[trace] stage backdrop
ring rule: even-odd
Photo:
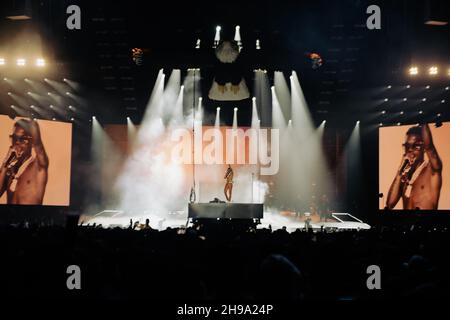
[[[43,144],[49,158],[48,179],[43,200],[43,205],[56,206],[68,206],[70,203],[70,184],[71,162],[72,134],[72,123],[42,120],[37,120],[40,130]],[[11,140],[9,136],[12,134],[14,123],[21,118],[10,119],[8,116],[0,115],[0,161],[2,162],[6,155],[11,144]],[[7,204],[6,191],[0,198],[0,204]]]
[[[405,143],[406,132],[413,125],[403,125],[405,126],[379,127],[379,192],[383,193],[383,197],[379,199],[379,208],[383,209],[386,204],[387,195],[392,182],[400,165],[404,153],[402,144]],[[450,210],[450,171],[448,167],[450,163],[450,122],[445,122],[442,127],[436,128],[433,123],[429,124],[434,144],[443,164],[442,177],[442,184],[438,206],[438,210]],[[403,210],[403,204],[401,198],[394,209]]]
[[[135,145],[134,150],[128,140],[127,126],[121,125],[105,125],[104,130],[108,138],[103,140],[102,153],[102,196],[103,204],[113,207],[125,208],[138,210],[142,208],[153,208],[164,209],[168,212],[183,209],[189,201],[190,190],[193,184],[193,175],[195,171],[196,186],[196,200],[200,202],[209,202],[216,197],[224,201],[224,174],[227,169],[227,164],[208,165],[204,164],[195,165],[195,170],[191,164],[173,164],[170,159],[170,155],[175,143],[170,141],[170,133],[163,133],[154,140],[145,140],[142,145]],[[262,203],[265,195],[259,173],[259,165],[240,165],[233,164],[234,178],[233,201],[244,203]],[[245,143],[240,151],[245,155],[245,159],[249,160],[249,144]],[[220,127],[222,134],[225,139],[227,129],[232,127]],[[224,160],[227,152],[226,144],[224,140]],[[209,143],[205,142],[202,146],[204,152]],[[203,126],[203,132],[214,127]],[[191,156],[191,148],[186,144],[186,148]],[[249,128],[239,128],[245,130]]]

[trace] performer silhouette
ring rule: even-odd
[[[229,164],[225,174],[224,179],[226,179],[226,181],[224,189],[224,193],[227,200],[229,202],[231,201],[233,184],[233,178],[234,174],[232,169],[230,165]]]

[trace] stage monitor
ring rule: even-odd
[[[450,162],[450,122],[443,123],[432,123],[424,125],[403,125],[379,128],[379,209],[408,210],[450,210],[450,173],[448,166]]]
[[[0,204],[16,205],[69,206],[70,202],[70,182],[72,135],[72,123],[43,120],[33,120],[26,118],[18,118],[12,119],[4,115],[0,115],[0,159],[1,163],[0,180]]]

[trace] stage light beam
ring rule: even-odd
[[[428,74],[433,76],[438,74],[438,67],[436,66],[431,66],[428,71],[430,73]]]
[[[24,67],[26,64],[26,60],[22,58],[20,58],[16,60],[16,62],[17,66],[22,67]]]
[[[413,66],[409,68],[409,75],[413,76],[418,75],[419,71],[418,67],[414,66]]]
[[[45,67],[46,63],[44,59],[42,58],[38,58],[35,63],[37,67]]]

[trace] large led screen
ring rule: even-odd
[[[450,172],[448,168],[450,161],[450,126],[448,122],[438,126],[433,123],[422,125],[406,125],[379,128],[379,188],[380,196],[379,209],[412,210],[450,210]]]
[[[33,205],[66,206],[70,205],[70,182],[71,160],[72,130],[72,123],[42,120],[33,120],[26,118],[18,118],[12,119],[7,116],[0,115],[0,159],[1,163],[0,178],[0,204],[21,205]]]

